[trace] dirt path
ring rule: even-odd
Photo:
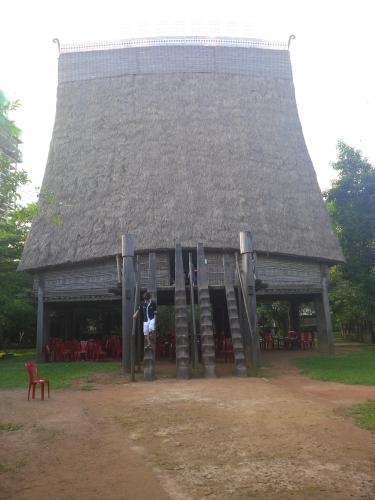
[[[279,357],[278,376],[272,378],[250,379],[223,378],[215,380],[198,379],[187,381],[165,380],[148,383],[102,385],[90,392],[79,390],[54,391],[51,400],[26,402],[25,391],[1,391],[0,422],[22,423],[24,427],[12,432],[0,431],[0,497],[6,499],[176,499],[290,499],[318,498],[329,499],[375,498],[375,435],[357,427],[337,410],[343,406],[375,397],[375,387],[352,386],[314,381],[302,377]]]

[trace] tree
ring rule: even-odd
[[[19,142],[20,130],[9,118],[8,113],[18,108],[19,102],[10,103],[0,90],[0,244],[0,347],[5,347],[11,342],[19,340],[23,336],[29,337],[35,335],[35,309],[29,298],[31,294],[32,281],[30,276],[23,273],[17,273],[17,267],[32,218],[36,209],[37,204],[33,203],[25,207],[20,204],[19,188],[28,182],[26,171],[17,168],[17,161],[21,159],[17,151]]]
[[[331,293],[331,299],[334,315],[342,325],[365,323],[372,333],[374,319],[375,305],[375,169],[361,153],[340,140],[337,145],[338,155],[337,161],[331,166],[338,172],[338,178],[332,184],[332,188],[325,193],[328,209],[335,227],[346,261],[343,265],[334,267],[331,272],[331,277],[334,287]]]

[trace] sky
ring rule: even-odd
[[[222,2],[218,0],[122,0],[58,0],[18,0],[1,4],[0,55],[0,87],[10,100],[19,99],[22,105],[11,117],[23,131],[22,138],[23,167],[28,173],[32,183],[22,189],[23,200],[28,201],[35,199],[43,177],[53,128],[56,100],[58,49],[51,39],[58,37],[61,43],[92,42],[147,36],[205,35],[210,36],[236,36],[262,38],[274,41],[287,41],[290,34],[296,35],[290,50],[297,104],[307,146],[315,168],[321,190],[327,189],[335,174],[329,163],[336,160],[336,144],[339,139],[362,151],[371,163],[375,163],[375,31],[374,27],[375,5],[372,0],[235,0]]]

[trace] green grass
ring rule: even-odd
[[[303,373],[314,379],[326,381],[334,381],[349,384],[354,384],[375,385],[375,350],[370,348],[356,352],[349,352],[337,354],[333,356],[321,355],[307,357],[297,358],[292,361]]]
[[[19,423],[0,423],[0,431],[15,431],[21,429],[23,426],[23,424]]]
[[[375,401],[368,401],[368,402],[361,404],[354,405],[348,412],[348,415],[352,416],[352,417],[359,426],[367,429],[375,431]]]
[[[70,386],[72,382],[78,379],[83,379],[86,383],[95,376],[100,383],[100,374],[109,373],[120,373],[120,362],[73,362],[69,363],[61,362],[56,363],[38,363],[39,377],[49,379],[52,389],[65,388]],[[15,352],[13,358],[0,360],[0,389],[28,388],[28,380],[27,371],[23,364],[29,361],[34,361],[35,357],[35,352],[23,352],[19,353]]]

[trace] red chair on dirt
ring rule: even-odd
[[[28,372],[29,381],[28,394],[28,401],[30,398],[30,392],[32,388],[32,399],[35,399],[35,391],[37,386],[39,385],[41,389],[41,400],[44,400],[44,386],[47,385],[48,393],[48,397],[50,397],[50,385],[49,380],[40,378],[37,367],[34,363],[30,362],[24,364]]]

